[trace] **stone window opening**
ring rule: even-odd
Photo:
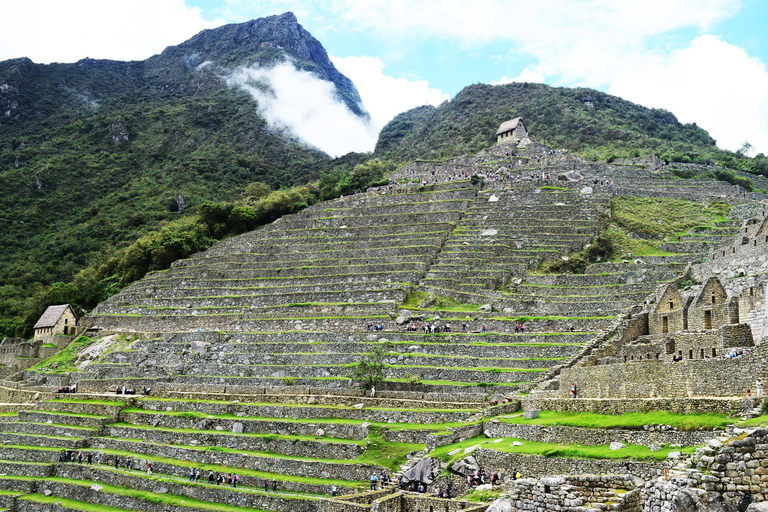
[[[704,359],[705,357],[705,351],[702,347],[701,352],[701,359]]]
[[[544,490],[545,494],[549,494],[551,493],[551,489],[549,485],[545,485],[544,488]]]
[[[704,312],[704,328],[707,330],[712,329],[712,314],[711,310],[707,310],[705,311]]]
[[[753,297],[754,295],[754,287],[750,287],[749,292],[750,297]]]
[[[671,310],[674,309],[674,302],[672,301],[669,302],[669,307]]]
[[[712,348],[712,357],[716,357],[716,348]]]
[[[656,359],[659,360],[660,358],[660,354],[658,353],[656,353]]]
[[[689,351],[689,359],[693,359],[693,351],[691,348]]]
[[[711,297],[711,302],[712,304],[716,304],[716,297],[713,293]]]
[[[627,361],[627,357],[625,354],[624,359],[625,364]]]
[[[682,359],[683,355],[681,350],[679,351],[678,352],[678,356],[681,360]]]
[[[668,333],[669,331],[668,318],[667,316],[663,316],[662,319],[662,333]]]

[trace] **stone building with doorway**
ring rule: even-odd
[[[77,325],[77,316],[72,306],[68,304],[56,305],[49,306],[34,326],[34,340],[50,340],[57,335],[74,335]]]
[[[524,138],[529,136],[527,129],[522,117],[517,117],[501,124],[496,133],[498,144],[517,144]]]

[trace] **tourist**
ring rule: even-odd
[[[148,475],[152,475],[152,464],[153,463],[149,462],[147,464],[147,473]]]
[[[439,486],[435,486],[434,491],[433,490],[435,497],[441,497],[441,493],[440,488]]]
[[[239,480],[239,475],[238,477],[235,473],[233,476],[233,487],[236,488]]]
[[[268,479],[266,478],[263,479],[264,491],[267,492],[268,492]]]
[[[276,492],[277,490],[277,480],[273,478],[272,487],[273,492]]]
[[[374,386],[372,386],[371,389],[371,395],[370,393],[371,398],[375,397],[375,394],[376,390]]]
[[[214,482],[214,473],[211,469],[209,472],[209,474],[207,479],[207,483],[209,484],[213,484]]]
[[[422,483],[419,483],[417,488],[417,492],[419,493],[423,493],[427,490],[426,489]]]
[[[193,482],[195,478],[194,469],[195,468],[190,468],[189,473],[189,481],[192,482]]]
[[[574,399],[576,399],[578,394],[578,388],[576,383],[574,382],[571,389],[572,397]]]
[[[491,481],[491,485],[494,486],[498,485],[499,477],[499,476],[496,470],[493,470],[492,472]]]
[[[377,490],[378,478],[377,474],[375,472],[370,478],[370,490],[374,491]]]
[[[78,464],[82,464],[83,459],[83,455],[81,451],[77,454]]]
[[[87,455],[87,465],[92,465],[93,459],[93,455],[90,451]]]
[[[335,498],[337,494],[337,488],[335,484],[331,486],[331,496]]]
[[[115,455],[114,464],[116,470],[119,469],[119,457]]]
[[[100,466],[101,458],[101,454],[99,453],[97,453],[95,457],[96,462],[97,466]]]
[[[486,331],[486,327],[483,323],[483,325],[481,325],[481,333],[485,333]]]
[[[199,468],[195,469],[195,482],[198,482],[200,478],[201,474],[201,472]]]
[[[447,485],[445,493],[445,497],[448,499],[451,499],[452,497],[452,484],[450,481]]]
[[[763,400],[763,382],[761,378],[756,379],[756,395],[759,400]]]

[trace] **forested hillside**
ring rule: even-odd
[[[434,159],[476,152],[495,143],[495,131],[503,121],[519,116],[523,117],[529,130],[537,140],[553,147],[579,151],[594,159],[609,159],[655,153],[670,161],[718,162],[732,167],[764,174],[768,173],[768,158],[749,159],[740,154],[720,150],[706,131],[693,124],[681,124],[671,112],[658,109],[649,109],[614,96],[590,89],[553,87],[543,84],[513,83],[496,86],[477,84],[466,87],[453,99],[437,107],[423,106],[400,114],[382,129],[375,152],[378,157],[404,161],[417,158]]]
[[[281,15],[206,31],[143,62],[127,62],[83,60],[73,64],[38,65],[26,58],[0,62],[0,215],[3,223],[0,242],[0,336],[14,334],[32,318],[46,300],[71,300],[70,295],[47,294],[50,283],[71,283],[81,269],[108,260],[145,234],[155,232],[171,221],[190,214],[195,216],[206,201],[222,202],[243,199],[248,183],[264,183],[274,190],[312,181],[334,169],[350,170],[360,157],[337,161],[320,151],[307,147],[286,132],[270,129],[249,94],[228,86],[223,74],[236,66],[272,63],[289,57],[294,65],[336,85],[337,97],[360,117],[367,118],[354,84],[334,68],[321,44],[300,26],[292,12]]]

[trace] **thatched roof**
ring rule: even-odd
[[[506,121],[502,123],[497,131],[496,135],[500,135],[500,134],[508,132],[513,131],[517,128],[518,124],[522,122],[524,127],[524,122],[522,121],[522,117],[519,117]]]
[[[72,314],[76,316],[73,309],[68,303],[63,305],[57,305],[49,306],[34,326],[34,329],[43,328],[54,327],[56,323],[64,313],[68,309],[72,310]]]

